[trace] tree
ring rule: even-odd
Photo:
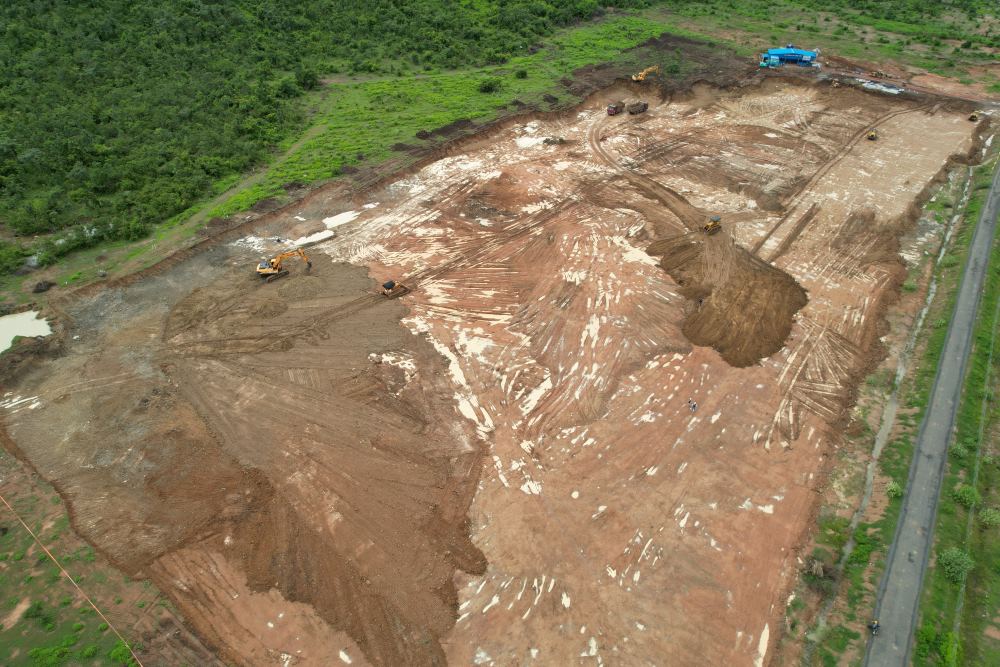
[[[950,547],[939,554],[937,562],[946,578],[953,583],[960,584],[974,567],[975,563],[968,553],[956,547]]]

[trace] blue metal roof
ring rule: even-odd
[[[768,56],[795,56],[806,57],[815,59],[819,55],[815,52],[802,49],[782,47],[784,48],[774,48],[770,49],[766,52]]]

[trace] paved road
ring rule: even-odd
[[[918,435],[899,522],[879,591],[876,615],[882,627],[879,636],[869,641],[865,664],[874,667],[903,667],[909,664],[910,651],[917,621],[918,603],[933,538],[933,531],[948,445],[958,407],[967,359],[972,347],[972,335],[1000,207],[1000,168],[998,168],[972,242],[957,301],[940,360],[927,411]]]

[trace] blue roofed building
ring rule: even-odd
[[[819,53],[816,51],[810,51],[789,45],[785,47],[769,49],[766,53],[761,54],[760,63],[760,67],[779,67],[786,64],[794,64],[806,67],[813,66],[817,61]]]

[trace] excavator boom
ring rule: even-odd
[[[256,268],[256,274],[266,282],[270,282],[288,274],[288,270],[283,268],[283,264],[284,260],[295,256],[301,257],[302,260],[306,262],[307,270],[311,269],[312,263],[301,248],[296,249],[283,252],[272,258],[261,261]]]
[[[644,81],[648,75],[659,72],[659,65],[655,65],[645,69],[639,73],[632,76],[632,80],[638,82]]]

